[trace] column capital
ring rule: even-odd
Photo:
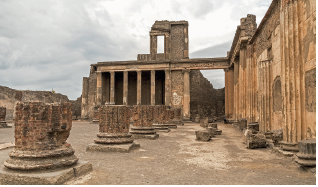
[[[102,74],[102,72],[100,71],[96,71],[94,72],[98,75]]]
[[[192,70],[189,69],[182,69],[182,73],[188,73]]]
[[[157,71],[155,70],[151,70],[151,73],[155,73]]]
[[[164,70],[166,74],[171,72],[171,70],[169,69],[164,69]]]

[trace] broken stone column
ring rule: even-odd
[[[266,136],[263,134],[258,132],[257,134],[253,134],[251,130],[250,132],[249,128],[246,133],[246,142],[247,148],[251,149],[258,148],[266,148]]]
[[[208,130],[208,128],[210,128],[214,129],[214,135],[221,135],[222,134],[222,130],[219,130],[217,124],[218,123],[208,123],[207,130],[212,132],[212,130]]]
[[[0,107],[0,128],[9,128],[12,126],[8,126],[5,120],[6,114],[6,108],[1,106]]]
[[[139,148],[141,144],[134,143],[132,136],[129,132],[130,122],[130,111],[129,107],[122,105],[106,105],[100,106],[99,115],[100,115],[99,128],[99,132],[96,139],[93,139],[95,143],[89,144],[86,150],[89,151],[112,152],[128,152],[135,148]]]
[[[92,165],[86,162],[78,162],[79,159],[74,155],[74,150],[69,143],[65,142],[69,136],[72,125],[72,103],[59,103],[49,104],[41,102],[22,102],[16,104],[15,131],[15,149],[9,154],[9,158],[4,162],[4,166],[12,171],[5,170],[1,169],[0,178],[0,184],[60,184],[71,178],[78,176],[92,170]],[[31,171],[39,171],[35,174],[29,173]],[[23,177],[18,176],[23,173]],[[53,171],[59,171],[58,172],[50,173]],[[46,174],[48,171],[49,175]]]
[[[211,133],[206,130],[203,130],[199,131],[195,131],[196,135],[196,140],[201,141],[208,141],[210,140],[212,136]]]
[[[95,106],[94,108],[93,119],[91,123],[95,124],[99,123],[99,106]]]
[[[177,124],[175,124],[173,120],[174,118],[174,110],[172,109],[167,109],[166,113],[167,111],[166,119],[165,119],[166,121],[166,125],[169,126],[167,127],[171,129],[175,129],[177,128]]]
[[[176,124],[177,126],[181,125],[185,125],[184,124],[182,120],[182,115],[181,108],[173,108],[174,114],[174,116],[172,120],[172,123]]]
[[[153,126],[153,114],[154,106],[146,105],[135,105],[131,111],[131,116],[133,123],[130,132],[132,134],[132,138],[137,139],[141,138],[152,139],[157,139],[159,136],[156,132]]]
[[[154,119],[153,120],[153,126],[157,132],[170,132],[170,130],[166,122],[166,117],[167,113],[166,109],[166,105],[156,105],[154,106],[153,115]]]
[[[305,140],[298,142],[298,147],[299,151],[296,155],[297,157],[295,160],[296,162],[302,166],[309,167],[315,167],[316,165],[316,138],[312,139]]]

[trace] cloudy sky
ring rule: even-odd
[[[190,58],[225,57],[231,46],[237,25],[240,23],[240,19],[248,14],[255,14],[259,25],[272,0],[128,0],[27,0],[0,0],[0,85],[21,90],[45,90],[49,91],[53,89],[57,92],[67,95],[71,99],[75,99],[81,95],[82,83],[82,78],[89,75],[90,64],[103,61],[136,60],[138,54],[149,53],[149,31],[155,20],[169,20],[174,21],[185,20],[189,21],[189,38]],[[224,70],[212,70],[210,71],[202,71],[205,77],[209,79],[215,88],[224,88]]]

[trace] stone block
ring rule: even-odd
[[[216,130],[215,135],[221,135],[222,134],[222,130]]]
[[[201,131],[195,131],[196,135],[196,140],[201,141],[209,141],[211,139],[211,135],[210,132],[206,131],[208,130],[203,130]]]
[[[249,122],[248,126],[247,127],[248,129],[252,129],[256,131],[259,131],[259,126],[258,122]]]
[[[274,145],[278,145],[278,141],[279,142],[283,140],[283,129],[277,129],[279,130],[274,130],[270,131],[272,132],[271,138],[273,141]]]
[[[213,128],[218,129],[217,123],[208,123],[208,127],[212,127]]]
[[[212,127],[207,127],[206,130],[211,134],[211,138],[212,136],[213,138],[216,133],[217,129]]]
[[[241,130],[241,131],[245,128],[247,128],[247,120],[245,119],[239,119],[237,125],[238,123],[239,130]]]
[[[247,148],[251,149],[258,148],[266,148],[266,138],[264,134],[259,133],[254,135],[249,133],[247,136],[247,140],[246,142]]]

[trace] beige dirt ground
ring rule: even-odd
[[[164,184],[169,185],[180,184],[191,184],[195,185],[204,184],[208,185],[221,184],[230,184],[234,185],[241,184],[265,184],[269,185],[276,184],[287,184],[291,185],[302,184],[316,184],[316,175],[301,168],[291,158],[287,158],[273,152],[269,148],[263,149],[247,149],[242,142],[242,133],[230,125],[218,124],[219,129],[223,130],[222,135],[218,135],[208,142],[200,142],[195,140],[195,131],[204,129],[196,123],[187,123],[183,126],[173,129],[168,133],[159,133],[159,139],[155,140],[141,139],[136,141],[141,144],[141,148],[128,153],[118,153],[86,152],[86,148],[88,144],[92,143],[98,131],[98,124],[90,124],[87,122],[73,122],[73,127],[68,141],[76,151],[75,154],[82,160],[92,162],[94,171],[89,174],[67,183],[68,184],[119,184],[123,185],[128,184]],[[14,128],[9,129],[0,129],[0,143],[14,142]],[[11,148],[0,150],[0,159],[1,163],[8,158],[8,153],[13,149]]]

